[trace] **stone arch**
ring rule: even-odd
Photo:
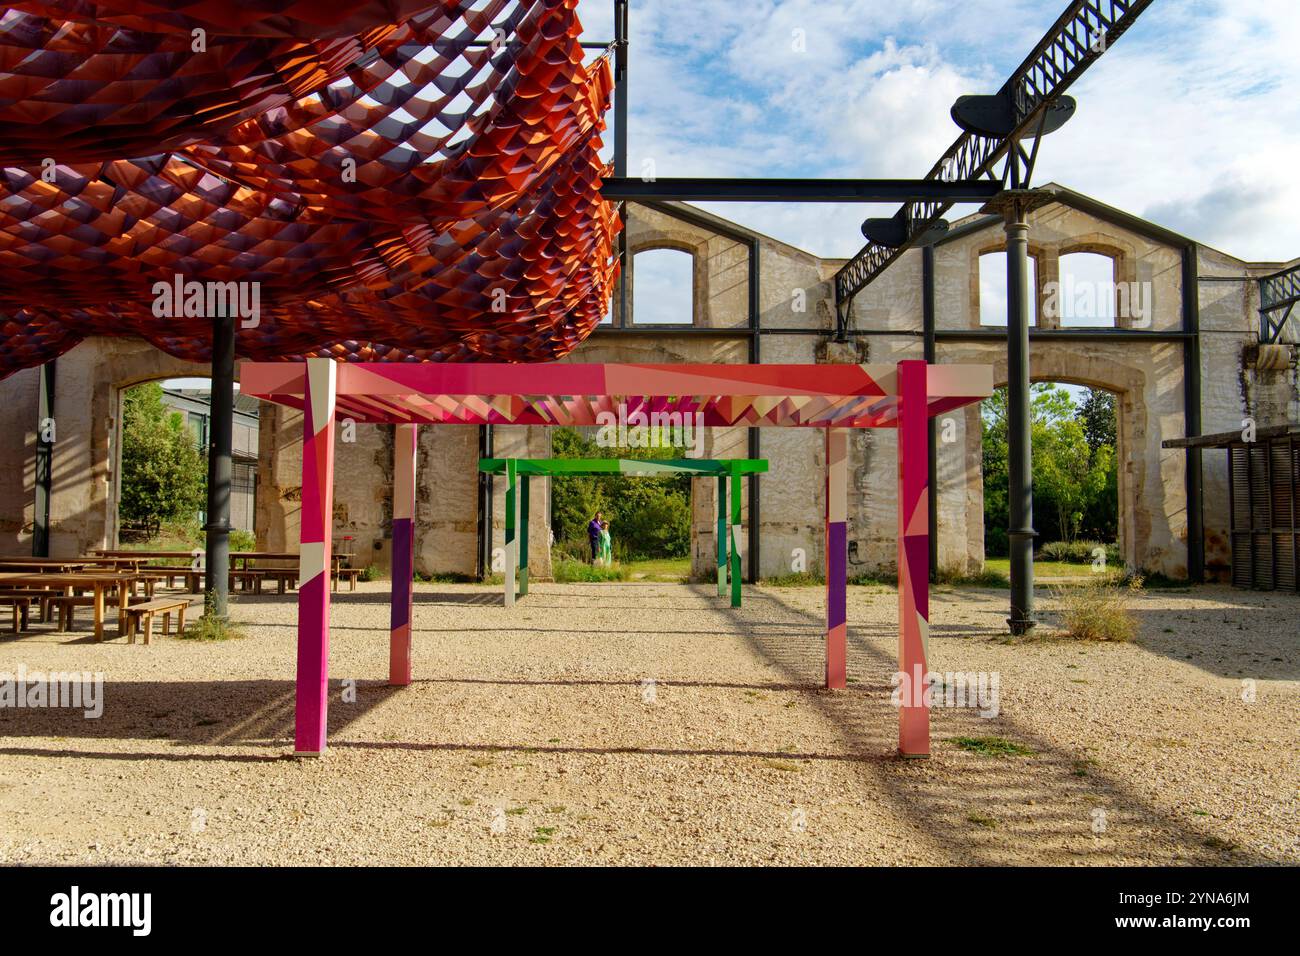
[[[1106,390],[1116,395],[1120,549],[1127,567],[1160,572],[1174,579],[1187,574],[1185,470],[1184,457],[1159,447],[1164,439],[1181,436],[1182,418],[1181,389],[1167,387],[1173,373],[1181,369],[1181,354],[1176,346],[1144,345],[1137,349],[1128,343],[1036,343],[1031,346],[1031,381],[1056,382]],[[964,488],[939,490],[940,495],[959,493],[982,515],[983,485],[978,406],[966,410]],[[1005,347],[999,343],[943,344],[938,358],[942,362],[969,362],[993,365],[995,385],[1002,388],[1008,379]],[[983,522],[971,518],[976,527],[967,532],[973,550],[983,553]]]
[[[971,246],[969,298],[971,308],[970,319],[972,328],[991,328],[981,325],[980,262],[982,257],[991,253],[1005,253],[1006,247],[1005,235],[991,234],[984,242]],[[1050,257],[1048,247],[1031,239],[1028,245],[1028,257],[1034,261],[1034,287],[1032,292],[1035,305],[1034,314],[1037,318],[1037,325],[1041,327],[1043,323],[1041,306],[1043,299],[1043,291],[1046,281],[1047,264]]]
[[[626,277],[628,301],[631,313],[628,318],[629,324],[635,325],[638,321],[636,313],[636,260],[641,254],[666,251],[684,254],[690,257],[691,280],[690,285],[690,325],[697,325],[702,323],[702,305],[707,299],[707,279],[700,264],[707,255],[707,242],[689,242],[682,239],[653,234],[640,236],[635,242],[630,242]]]

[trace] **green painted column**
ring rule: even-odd
[[[520,492],[519,558],[520,573],[519,578],[519,593],[521,597],[527,595],[529,578],[529,529],[530,475],[524,474],[519,476]]]
[[[505,539],[504,602],[506,607],[513,607],[516,597],[516,579],[518,564],[518,544],[516,536],[517,474],[517,463],[515,459],[508,459],[506,466],[507,484],[505,510]]]
[[[732,474],[730,483],[731,489],[730,575],[731,579],[731,607],[736,608],[741,607],[741,590],[742,586],[740,544],[742,505],[742,492],[743,484],[738,475]]]
[[[718,596],[725,596],[727,592],[727,569],[728,559],[727,536],[727,477],[723,475],[717,478],[718,487],[716,551],[717,555],[717,582]]]

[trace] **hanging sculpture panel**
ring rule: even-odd
[[[87,335],[139,335],[174,355],[199,361],[209,358],[213,314],[237,316],[237,352],[258,360],[322,356],[371,361],[546,361],[569,353],[604,317],[616,271],[612,242],[622,224],[601,195],[600,139],[612,84],[607,56],[584,64],[575,0],[480,0],[476,3],[242,4],[65,0],[12,6],[0,18],[0,268],[0,375],[53,358]]]

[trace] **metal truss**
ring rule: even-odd
[[[1260,279],[1260,344],[1274,344],[1279,341],[1296,305],[1300,300],[1300,264],[1289,269]]]
[[[965,131],[948,149],[925,177],[928,181],[957,182],[986,178],[1016,188],[1028,188],[1046,111],[1093,62],[1130,27],[1153,0],[1074,0],[1000,89],[999,94],[1008,97],[1014,108],[1016,125],[1006,136],[991,136]],[[908,202],[897,214],[905,227],[905,241],[894,247],[870,242],[835,276],[837,320],[841,330],[846,324],[851,299],[938,222],[952,204],[939,198]],[[1034,138],[1033,151],[1026,151],[1021,144],[1024,138]],[[996,166],[1006,160],[1000,173]]]

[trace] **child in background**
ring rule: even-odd
[[[607,520],[602,522],[600,536],[600,559],[607,567],[612,565],[612,551],[611,538],[609,528],[609,523]]]

